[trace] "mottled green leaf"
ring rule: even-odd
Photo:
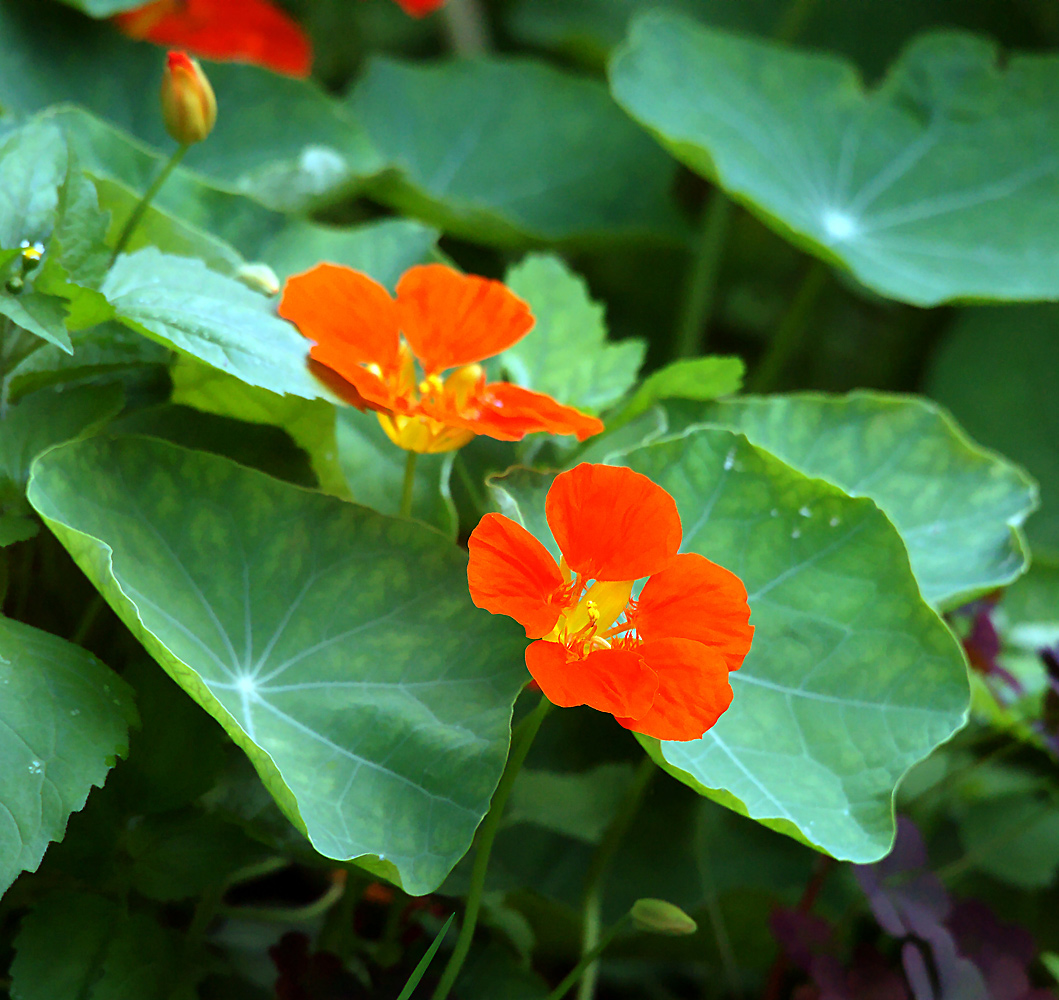
[[[505,825],[528,823],[589,843],[598,843],[614,816],[626,793],[633,775],[633,768],[627,763],[602,764],[583,772],[557,772],[523,768],[516,781],[504,819]]]
[[[163,254],[151,247],[120,257],[107,276],[102,289],[121,322],[167,346],[180,350],[253,386],[310,399],[327,394],[307,370],[308,342],[289,324],[275,316],[269,299],[233,279],[210,270],[199,260]]]
[[[618,111],[598,84],[526,59],[480,58],[429,66],[414,66],[381,59],[373,61],[351,95],[351,106],[390,169],[369,186],[379,200],[446,230],[482,242],[502,244],[609,237],[680,236],[669,189],[673,179],[672,164]]]
[[[708,29],[678,15],[659,12],[638,17],[610,69],[615,98],[687,165],[709,177],[780,232],[826,260],[841,263],[868,287],[893,298],[925,306],[967,297],[1006,300],[1055,298],[1059,293],[1059,229],[1055,205],[1059,204],[1059,64],[1049,56],[1017,56],[1000,65],[995,44],[966,34],[928,34],[912,42],[877,89],[866,90],[852,65],[833,56],[799,51]]]
[[[35,464],[29,499],[133,632],[182,687],[216,718],[250,758],[283,809],[323,855],[355,859],[416,893],[432,892],[467,848],[500,776],[506,754],[511,705],[525,678],[518,627],[473,609],[466,591],[465,556],[433,530],[285,484],[216,457],[149,439],[94,439],[51,451]]]
[[[802,395],[740,398],[712,405],[701,412],[700,419],[730,427],[805,474],[827,480],[854,496],[869,496],[900,531],[924,598],[936,606],[951,606],[1013,581],[1027,568],[1028,554],[1020,527],[1036,505],[1036,486],[1015,466],[975,445],[943,410],[927,401],[913,397],[858,392],[845,396]]]
[[[1059,308],[1049,305],[1019,307],[970,309],[961,313],[937,352],[927,383],[928,392],[947,407],[975,439],[1022,464],[1039,483],[1041,508],[1027,523],[1026,532],[1035,555],[1059,563],[1059,402],[1055,374],[1059,369]]]
[[[529,255],[519,264],[508,270],[504,282],[531,306],[536,322],[530,333],[500,356],[500,362],[509,378],[517,384],[552,396],[563,403],[596,413],[618,400],[635,381],[645,352],[645,344],[637,339],[609,345],[603,307],[591,299],[585,281],[567,268],[560,258],[552,255]]]
[[[0,815],[0,892],[6,889],[21,870],[36,870],[49,843],[63,837],[69,815],[83,807],[92,786],[101,786],[117,756],[127,753],[129,726],[137,721],[129,687],[86,650],[43,631],[0,617]]]

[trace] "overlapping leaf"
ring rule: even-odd
[[[1025,570],[1029,557],[1020,526],[1036,505],[1036,486],[1016,466],[975,446],[944,411],[924,399],[860,392],[841,397],[814,395],[747,397],[710,405],[698,418],[731,427],[805,474],[827,480],[854,496],[867,496],[874,500],[899,530],[924,597],[935,606],[950,606],[1012,581]]]
[[[391,170],[372,183],[372,194],[387,204],[454,233],[487,243],[519,244],[527,241],[679,236],[678,220],[668,192],[673,179],[672,165],[620,113],[597,84],[527,60],[479,59],[418,68],[386,60],[375,60],[351,95],[351,107]]]
[[[739,574],[748,588],[755,643],[741,670],[731,676],[735,696],[731,707],[702,739],[688,742],[645,742],[669,772],[725,805],[847,860],[870,861],[885,855],[893,838],[892,794],[903,773],[963,724],[969,700],[963,657],[951,633],[921,597],[898,532],[870,500],[851,498],[834,486],[808,478],[730,431],[708,427],[648,445],[615,459],[650,477],[674,496],[683,521],[683,550],[698,552]],[[540,508],[547,477],[536,475],[537,483],[500,480],[499,485],[516,503],[505,512],[522,515],[527,527],[545,541]]]
[[[1001,69],[994,44],[962,33],[929,34],[913,42],[877,89],[865,91],[853,66],[832,56],[805,53],[712,30],[674,14],[657,13],[640,16],[611,65],[612,90],[619,102],[687,165],[717,182],[777,230],[827,260],[841,263],[866,285],[890,297],[925,306],[966,297],[1001,300],[1050,299],[1059,295],[1059,65],[1048,56],[1013,57]]]
[[[1055,374],[1059,369],[1059,310],[1054,305],[966,310],[961,314],[937,353],[928,382],[928,392],[948,407],[976,439],[1023,464],[1040,484],[1041,510],[1028,520],[1026,531],[1035,555],[1059,563],[1059,400],[1055,390]]]
[[[130,691],[123,681],[85,650],[43,631],[0,617],[0,892],[4,891],[21,871],[37,869],[49,842],[62,839],[70,813],[82,808],[93,785],[100,786],[118,756],[127,753],[128,728],[137,718]]]
[[[473,609],[467,594],[464,556],[434,530],[293,487],[216,457],[148,439],[96,439],[54,450],[36,462],[30,500],[132,630],[173,677],[220,722],[249,756],[279,803],[322,853],[335,858],[356,858],[417,894],[433,890],[467,849],[505,762],[511,706],[525,677],[519,628]]]

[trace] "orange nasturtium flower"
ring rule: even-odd
[[[585,704],[613,715],[623,727],[658,739],[685,741],[700,738],[728,707],[733,697],[727,673],[739,668],[750,647],[753,632],[745,587],[737,576],[697,554],[678,554],[683,530],[673,497],[646,477],[625,468],[584,463],[556,477],[545,501],[546,518],[562,556],[559,565],[535,536],[510,519],[495,513],[486,514],[469,538],[468,584],[474,604],[488,611],[512,617],[525,627],[527,637],[536,640],[525,650],[528,670],[549,701],[564,708]],[[630,598],[635,580],[649,576],[635,602]]]
[[[360,271],[325,262],[287,280],[279,308],[280,315],[294,323],[305,337],[315,342],[310,352],[315,372],[345,399],[360,409],[373,409],[389,438],[402,449],[422,453],[438,453],[460,448],[478,434],[514,442],[529,433],[575,434],[580,441],[603,430],[602,422],[543,394],[504,382],[487,383],[480,362],[512,346],[532,328],[534,319],[527,304],[499,282],[458,272],[441,264],[413,266],[400,279],[395,300],[384,287]]]
[[[303,78],[309,75],[312,63],[312,47],[307,35],[281,8],[268,0],[154,0],[149,3],[117,15],[113,19],[118,28],[129,37],[168,47],[185,49],[205,59],[253,63],[285,75]]]

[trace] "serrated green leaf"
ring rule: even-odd
[[[742,387],[745,366],[739,357],[708,356],[699,358],[677,360],[649,375],[627,404],[608,420],[608,427],[620,426],[643,413],[662,400],[675,399],[706,401],[734,394]]]
[[[878,88],[866,92],[853,66],[830,55],[812,54],[711,30],[679,15],[658,12],[639,16],[611,65],[612,90],[619,102],[687,165],[718,183],[773,228],[824,259],[842,264],[867,286],[887,296],[923,306],[964,298],[1015,300],[1054,298],[1059,294],[1059,236],[1051,214],[1059,188],[1059,161],[1057,157],[1059,66],[1051,57],[1014,56],[1000,68],[995,44],[966,34],[939,33],[922,36],[909,46]]]
[[[1034,476],[1040,487],[1040,510],[1027,521],[1026,532],[1035,555],[1059,563],[1059,449],[1056,444],[1059,421],[1059,398],[1055,390],[1055,372],[1059,370],[1059,308],[1049,305],[1017,307],[969,309],[960,314],[936,354],[927,382],[928,392],[947,407],[975,439],[1020,463]]]
[[[549,395],[565,404],[597,413],[618,400],[634,382],[643,360],[646,346],[640,339],[608,344],[603,306],[591,300],[586,283],[554,255],[533,254],[507,271],[505,282],[512,291],[529,303],[536,321],[530,333],[500,356],[499,360],[509,378],[517,384]]]
[[[921,597],[900,536],[871,500],[851,498],[836,487],[805,476],[728,430],[702,427],[611,458],[651,478],[674,496],[683,524],[683,551],[697,552],[737,573],[747,586],[755,635],[743,668],[730,676],[735,695],[732,706],[700,740],[679,743],[640,739],[660,765],[693,788],[727,806],[842,859],[874,862],[889,850],[894,833],[892,803],[895,786],[907,770],[964,724],[970,699],[962,653],[950,631]],[[550,477],[519,470],[497,483],[516,503],[528,528],[554,550],[554,542],[544,525],[542,499]]]
[[[112,321],[92,328],[71,333],[72,355],[54,345],[44,344],[13,367],[9,379],[10,401],[15,402],[27,394],[56,385],[70,386],[88,380],[95,382],[115,380],[141,367],[168,365],[172,352],[137,332]]]
[[[289,324],[274,315],[269,300],[235,280],[211,271],[199,260],[163,254],[150,247],[118,258],[101,287],[120,322],[170,347],[182,351],[251,385],[310,399],[327,394],[307,370],[308,342]]]
[[[482,242],[511,245],[542,241],[645,237],[680,238],[682,232],[668,191],[673,179],[672,165],[620,114],[597,84],[528,59],[479,58],[430,66],[414,66],[376,58],[351,94],[351,107],[391,169],[369,185],[377,199],[450,232]]]
[[[360,178],[377,172],[385,165],[343,103],[325,95],[313,82],[282,76],[252,65],[202,62],[215,91],[220,112],[209,141],[197,145],[186,157],[185,166],[217,187],[246,195],[279,211],[299,211],[340,198],[356,186]],[[162,48],[129,40],[104,21],[95,23],[57,5],[0,3],[0,38],[4,39],[0,67],[0,105],[27,114],[61,102],[75,102],[169,155],[175,146],[165,131],[157,99],[166,54]]]
[[[475,610],[466,591],[465,556],[433,530],[290,486],[216,457],[143,438],[95,439],[51,451],[35,463],[30,500],[133,632],[182,687],[214,716],[248,755],[279,804],[324,855],[354,859],[417,893],[432,892],[467,848],[504,767],[512,703],[525,678],[518,627]]]
[[[921,398],[866,392],[833,397],[811,394],[742,398],[714,404],[701,411],[699,419],[732,428],[808,476],[823,478],[851,495],[871,497],[901,533],[924,598],[936,607],[952,606],[1013,581],[1026,570],[1029,555],[1020,526],[1036,506],[1036,487],[1020,469],[974,444],[944,410]]]
[[[128,729],[137,719],[130,691],[123,681],[85,650],[43,631],[0,617],[0,861],[0,892],[6,889],[21,870],[36,870],[50,841],[62,839],[69,815],[83,807],[92,786],[101,786],[116,757],[127,752]]]

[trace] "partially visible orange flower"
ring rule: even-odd
[[[432,12],[438,9],[444,5],[445,0],[397,0],[398,3],[406,12],[415,17],[423,17]]]
[[[307,35],[283,10],[269,0],[155,0],[142,6],[117,15],[113,19],[118,28],[130,37],[159,45],[187,50],[201,57],[214,60],[252,63],[285,75],[303,78],[310,74],[312,62],[312,49]]]
[[[575,434],[580,441],[603,430],[602,422],[545,395],[504,382],[487,382],[480,362],[514,345],[535,323],[527,304],[499,282],[458,272],[441,264],[414,266],[398,282],[396,299],[366,274],[347,267],[325,263],[287,279],[278,312],[315,343],[310,352],[317,374],[357,408],[374,410],[389,438],[402,449],[427,454],[459,449],[478,434],[514,442],[529,433]]]
[[[563,708],[584,704],[613,715],[623,727],[658,739],[687,741],[701,737],[728,707],[733,697],[727,673],[739,668],[750,647],[753,633],[745,587],[737,576],[697,554],[678,554],[683,530],[673,497],[646,477],[625,468],[584,463],[556,477],[545,502],[546,517],[562,556],[558,565],[541,542],[514,521],[493,512],[484,516],[469,539],[468,581],[472,599],[479,608],[512,617],[525,627],[527,637],[537,640],[526,649],[527,668],[547,698]],[[648,577],[637,600],[630,599],[635,580]]]

